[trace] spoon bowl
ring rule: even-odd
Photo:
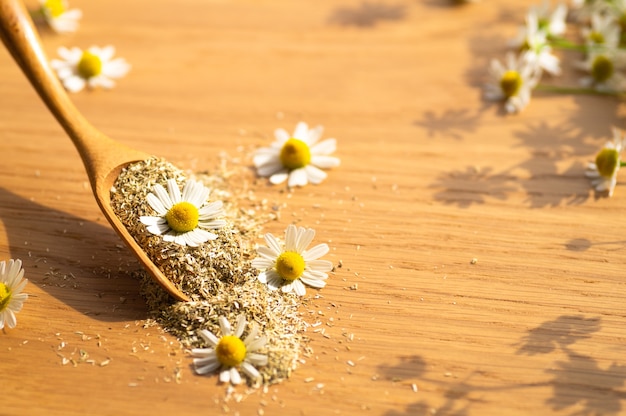
[[[111,139],[93,126],[83,117],[71,101],[68,95],[50,66],[31,18],[23,3],[19,0],[0,0],[0,38],[41,98],[71,139],[79,153],[85,167],[96,200],[102,212],[112,227],[154,279],[177,300],[188,302],[189,298],[172,283],[151,260],[137,243],[116,215],[111,207],[110,190],[123,168],[132,163],[148,159],[151,155],[128,147]]]

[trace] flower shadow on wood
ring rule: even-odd
[[[585,416],[619,414],[622,409],[622,402],[626,397],[626,391],[617,390],[626,384],[626,366],[613,362],[606,368],[602,368],[593,357],[576,353],[573,347],[577,342],[589,338],[601,329],[600,318],[587,318],[581,315],[564,315],[530,330],[521,343],[518,354],[532,355],[543,354],[566,354],[566,361],[556,361],[555,366],[545,371],[553,377],[548,384],[553,387],[553,395],[545,403],[555,410],[562,411],[573,407],[577,408],[570,415]]]
[[[329,19],[329,23],[342,26],[371,27],[375,26],[379,21],[389,20],[393,21],[402,20],[406,15],[406,7],[402,4],[388,4],[380,2],[374,2],[364,1],[357,7],[342,7],[335,10]]]
[[[131,254],[121,246],[121,241],[111,228],[32,202],[0,187],[0,219],[6,231],[11,257],[23,259],[25,276],[30,282],[79,312],[103,321],[133,320],[145,317],[145,303],[139,294],[139,282],[130,278],[129,272],[142,268]],[[94,259],[90,266],[84,259]]]
[[[584,175],[585,167],[579,159],[592,153],[598,146],[586,142],[580,133],[564,125],[552,125],[542,121],[528,126],[523,130],[512,133],[521,142],[514,146],[525,149],[531,154],[521,162],[510,166],[497,173],[492,167],[481,168],[467,167],[463,172],[459,170],[441,174],[430,187],[441,190],[433,195],[435,199],[449,205],[454,204],[462,208],[467,208],[474,204],[486,204],[489,199],[506,200],[513,192],[524,192],[525,202],[532,208],[539,208],[551,206],[558,206],[562,204],[575,205],[585,202],[591,195],[589,181]]]
[[[485,204],[488,198],[493,198],[501,200],[505,200],[509,194],[517,189],[513,184],[516,178],[503,174],[495,174],[491,167],[479,169],[475,167],[469,166],[462,171],[459,170],[441,174],[429,188],[442,189],[436,193],[433,198],[447,205],[456,205],[461,208],[467,208],[475,204]]]
[[[422,119],[414,121],[414,125],[427,130],[429,138],[439,135],[443,137],[450,137],[457,140],[461,140],[464,133],[470,132],[474,132],[477,128],[479,120],[479,114],[472,114],[466,109],[461,109],[457,110],[446,110],[437,116],[433,111],[425,111]]]
[[[467,396],[475,389],[466,381],[461,381],[447,386],[444,396],[446,400],[443,404],[435,407],[424,400],[414,403],[409,404],[404,411],[399,412],[394,410],[385,413],[385,416],[403,416],[416,415],[438,414],[456,416],[467,416],[471,403],[477,400],[470,400]],[[405,382],[414,380],[418,383],[423,377],[427,367],[426,362],[419,356],[406,356],[400,358],[400,362],[395,365],[382,365],[378,367],[378,370],[383,377],[390,380],[401,382]]]
[[[556,206],[564,202],[570,205],[579,204],[587,200],[590,194],[589,180],[585,176],[585,164],[578,159],[592,155],[598,148],[596,144],[587,142],[583,131],[568,123],[552,124],[545,121],[527,125],[525,129],[512,132],[519,141],[516,147],[526,149],[530,152],[530,157],[512,168],[525,170],[530,176],[519,181],[527,195],[527,200],[533,208],[548,206]],[[561,168],[564,164],[568,165],[565,169]]]

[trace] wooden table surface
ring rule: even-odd
[[[402,1],[187,0],[71,1],[85,14],[79,32],[67,36],[41,32],[45,50],[52,57],[59,46],[113,45],[134,67],[114,90],[77,93],[71,99],[93,124],[122,143],[164,157],[190,172],[216,168],[222,152],[250,166],[250,151],[271,142],[275,128],[293,129],[299,120],[325,126],[325,137],[337,137],[340,164],[322,184],[288,191],[249,174],[249,186],[257,198],[284,205],[279,220],[265,224],[265,231],[280,234],[291,221],[317,229],[316,241],[330,244],[329,260],[343,264],[302,313],[322,314],[326,334],[310,331],[313,354],[287,381],[256,392],[239,386],[229,398],[216,377],[194,376],[190,359],[173,338],[156,327],[144,327],[148,313],[137,282],[129,276],[137,265],[98,210],[77,152],[5,50],[0,50],[0,256],[23,259],[30,297],[18,316],[18,327],[0,332],[2,415],[141,415],[145,414],[386,415],[601,415],[626,413],[625,188],[619,183],[613,198],[595,197],[584,174],[585,165],[611,136],[611,126],[624,127],[621,102],[607,97],[535,94],[529,107],[519,115],[506,116],[499,105],[481,99],[489,59],[502,57],[532,1],[487,0],[462,7],[450,7],[445,0]],[[568,68],[562,82],[574,82],[579,74]]]

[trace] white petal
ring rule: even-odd
[[[306,293],[306,289],[304,285],[300,280],[301,279],[296,279],[298,280],[293,281],[293,288],[295,293],[299,296],[304,296]]]
[[[220,373],[219,378],[220,382],[225,383],[229,383],[230,381],[230,373],[229,369],[223,369]]]
[[[229,321],[224,316],[220,316],[218,319],[222,335],[223,336],[231,335],[231,326]]]
[[[276,258],[283,251],[279,243],[275,237],[270,233],[266,233],[264,237],[268,247],[276,253]]]
[[[244,331],[246,326],[246,320],[244,315],[238,315],[237,320],[234,336],[240,338]]]
[[[195,372],[200,375],[212,373],[220,367],[220,365],[219,361],[215,361],[217,362],[201,366],[194,366]]]
[[[78,92],[85,88],[86,82],[82,77],[76,76],[71,76],[71,77],[64,79],[63,84],[64,86],[68,91],[73,93]]]
[[[269,270],[265,272],[266,280],[267,285],[270,290],[276,290],[282,286],[284,282],[284,279],[273,270]]]
[[[289,173],[288,178],[288,186],[292,188],[298,186],[303,186],[307,185],[308,181],[308,177],[304,168],[300,168],[294,170]]]
[[[295,225],[291,224],[286,228],[285,233],[285,251],[289,251],[291,252],[296,251],[296,246],[297,240],[296,242],[297,229]]]
[[[312,155],[330,155],[336,151],[336,139],[327,139],[311,147],[310,151]]]
[[[298,253],[303,253],[306,249],[313,239],[315,235],[315,230],[310,228],[305,230],[304,231],[304,232],[299,235],[299,238],[296,245],[295,251]]]
[[[275,185],[280,184],[284,182],[289,178],[289,173],[285,170],[284,169],[280,171],[271,175],[269,179],[270,183],[274,184]]]
[[[267,355],[263,354],[255,353],[250,353],[246,355],[246,360],[256,366],[263,366],[267,364],[268,363],[268,359]]]
[[[307,263],[307,268],[308,268],[315,271],[322,272],[326,272],[331,271],[333,267],[333,263],[329,261],[325,260],[308,260]]]
[[[276,139],[280,142],[281,142],[281,145],[291,137],[289,133],[285,130],[281,128],[277,129],[276,129],[274,133]]]
[[[147,201],[151,208],[155,210],[156,211],[158,215],[163,216],[167,213],[168,209],[160,198],[156,195],[152,193],[149,193],[146,198]]]
[[[167,188],[169,197],[170,197],[173,204],[175,204],[181,202],[181,195],[180,190],[175,180],[176,179],[168,179],[167,184]],[[169,206],[168,209],[170,208]]]
[[[302,255],[305,261],[315,260],[319,258],[328,253],[329,249],[328,245],[324,243],[323,243],[316,246],[309,250],[305,251]]]
[[[309,286],[316,288],[321,288],[325,286],[326,282],[322,280],[316,279],[312,279],[308,278],[303,275],[300,279],[303,283]]]
[[[233,385],[237,385],[241,383],[242,380],[240,375],[238,371],[235,367],[233,367],[229,370],[230,372],[230,380]]]
[[[281,291],[284,293],[289,293],[293,291],[294,287],[294,281],[284,284],[281,288]]]
[[[313,155],[311,158],[311,164],[320,168],[327,169],[339,166],[340,164],[340,159],[336,157],[331,156],[319,155]]]
[[[199,330],[199,335],[204,339],[206,343],[213,347],[214,347],[218,344],[219,340],[214,334],[207,330]]]
[[[305,169],[307,176],[309,182],[313,184],[318,184],[322,182],[327,176],[327,173],[326,173],[318,168],[311,164],[310,164],[305,167]]]
[[[275,261],[266,258],[258,257],[251,262],[252,267],[259,270],[265,270],[274,266],[275,262]]]
[[[241,368],[246,375],[248,377],[251,379],[256,381],[256,380],[260,379],[261,375],[251,363],[245,361],[241,364]]]
[[[154,185],[152,191],[154,194],[160,201],[165,209],[165,212],[171,208],[173,204],[172,200],[163,186],[159,184],[155,184],[157,185]]]

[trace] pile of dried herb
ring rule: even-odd
[[[184,172],[162,159],[152,158],[130,165],[121,172],[111,191],[111,204],[117,216],[155,264],[180,290],[190,297],[191,302],[174,302],[170,296],[143,271],[136,272],[143,282],[143,292],[152,318],[166,330],[176,336],[184,347],[203,347],[202,339],[198,337],[198,330],[203,328],[219,335],[218,316],[224,316],[234,324],[237,315],[243,314],[249,322],[255,324],[268,339],[267,345],[268,365],[259,369],[266,385],[288,377],[297,364],[306,340],[304,333],[306,325],[299,312],[300,299],[290,295],[286,296],[278,291],[272,292],[256,279],[257,271],[249,264],[255,256],[254,241],[261,231],[261,224],[271,218],[271,214],[260,214],[239,207],[238,202],[246,192],[240,185],[245,182],[233,179],[234,172],[223,169],[214,174],[198,173],[194,177],[212,190],[209,200],[223,200],[228,225],[216,231],[218,238],[196,247],[183,246],[163,241],[162,237],[149,233],[139,219],[142,215],[154,215],[145,198],[156,183],[165,186],[167,179],[174,178],[181,188],[187,178]]]

